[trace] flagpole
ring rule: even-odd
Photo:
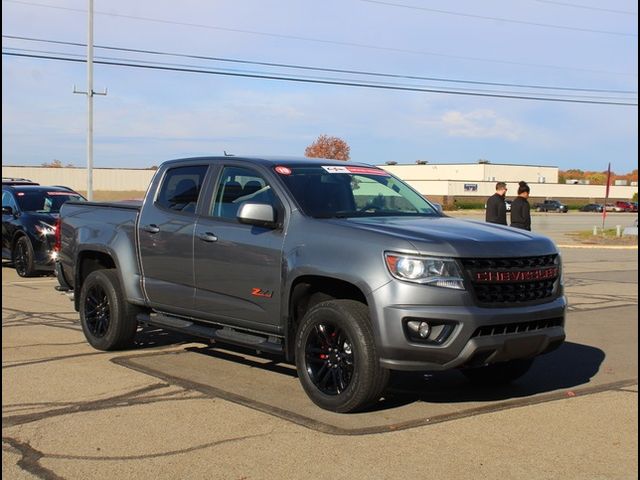
[[[611,170],[611,165],[609,162],[608,166],[606,182],[605,197],[603,208],[602,227],[602,233],[604,236],[605,230],[606,208],[609,195],[610,186]]]

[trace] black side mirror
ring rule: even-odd
[[[274,229],[278,227],[275,210],[272,205],[255,203],[243,203],[237,213],[237,218],[240,223],[254,225]]]
[[[14,213],[12,207],[8,206],[3,206],[2,209],[2,214],[5,215],[13,215]]]

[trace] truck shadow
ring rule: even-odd
[[[605,352],[598,348],[577,343],[565,342],[561,347],[550,353],[538,357],[529,371],[522,377],[509,385],[486,387],[478,386],[469,382],[463,374],[456,370],[443,372],[393,372],[392,378],[385,394],[385,399],[375,406],[375,410],[395,407],[419,401],[430,403],[456,403],[506,400],[532,396],[538,394],[588,385],[598,372],[605,358]]]
[[[381,411],[400,407],[418,402],[433,403],[457,403],[502,401],[527,397],[550,392],[584,386],[592,382],[605,358],[605,352],[598,348],[587,345],[569,342],[565,342],[561,347],[552,352],[537,358],[529,372],[510,385],[497,387],[481,387],[469,382],[464,375],[457,370],[441,372],[392,372],[391,379],[382,399],[366,411],[370,412]],[[201,347],[186,347],[187,351],[204,355],[211,358],[247,366],[259,373],[259,370],[275,372],[291,379],[297,378],[297,373],[294,366],[285,362],[279,357],[264,355],[257,357],[254,350],[224,345],[221,350],[213,346]]]

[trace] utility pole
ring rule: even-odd
[[[79,91],[74,87],[73,93],[85,94],[87,97],[87,113],[88,117],[87,132],[87,199],[92,201],[93,197],[93,95],[107,95],[107,91],[101,92],[95,92],[93,88],[93,14],[94,16],[93,0],[88,0],[88,29],[87,52],[87,87],[86,91]]]

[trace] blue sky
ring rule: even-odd
[[[437,163],[474,162],[481,157],[492,162],[552,165],[565,169],[605,170],[609,161],[616,172],[623,173],[638,167],[638,107],[558,103],[296,83],[94,65],[94,90],[108,89],[107,97],[95,97],[94,165],[98,167],[148,167],[176,157],[222,154],[223,150],[237,154],[298,155],[320,134],[338,135],[350,144],[352,160],[378,164],[388,161],[412,163],[419,159]],[[152,1],[95,0],[94,44],[216,57],[466,80],[632,91],[637,92],[637,15],[595,9],[636,12],[636,2],[581,0],[562,1],[530,0],[445,1],[391,0],[384,2],[357,0],[298,1],[294,0]],[[85,64],[2,56],[2,162],[7,165],[36,165],[56,159],[79,166],[85,165],[86,98],[72,93],[73,85],[86,88]],[[86,0],[2,0],[3,34],[71,42],[86,42]],[[274,73],[275,69],[181,58],[152,57],[97,49],[94,55]],[[83,55],[85,49],[3,38],[3,49],[32,49]],[[479,16],[628,34],[618,35],[484,19]],[[425,81],[393,80],[397,83],[452,89],[472,87]],[[296,72],[300,75],[348,78],[339,74]],[[637,104],[637,95],[601,94],[626,98]],[[432,10],[452,11],[475,17],[439,13]],[[503,87],[480,86],[486,90],[509,90]],[[554,92],[582,96],[589,92]],[[430,8],[424,10],[396,5]]]

